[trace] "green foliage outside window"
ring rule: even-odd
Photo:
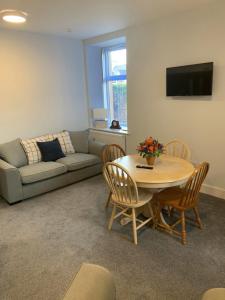
[[[124,79],[123,81],[116,81],[112,82],[113,94],[114,115],[114,118],[119,121],[122,126],[126,126],[127,120],[127,83]]]

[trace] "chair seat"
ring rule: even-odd
[[[138,190],[139,199],[137,203],[135,199],[130,203],[125,202],[124,205],[127,207],[135,208],[140,207],[146,204],[152,199],[153,195],[148,189],[140,188]],[[116,197],[112,194],[112,198],[111,198],[114,203],[117,203]],[[119,204],[120,205],[122,205],[120,201]]]
[[[163,207],[164,206],[172,206],[179,209],[183,209],[182,208],[179,204],[181,199],[182,193],[182,189],[178,187],[170,187],[172,188],[168,188],[162,191],[156,195],[157,199]]]

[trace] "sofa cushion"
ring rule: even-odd
[[[225,288],[213,288],[211,289],[210,289],[204,293],[202,300],[224,300],[225,298]]]
[[[42,142],[50,141],[54,139],[53,138],[52,135],[48,134],[34,138],[21,140],[21,144],[24,150],[27,157],[28,163],[29,165],[40,162],[41,160],[41,153],[37,145],[37,141]]]
[[[72,143],[74,148],[76,152],[81,153],[88,153],[88,134],[89,136],[88,130],[83,130],[85,131],[71,131],[69,132]]]
[[[59,142],[57,138],[55,140],[46,142],[37,142],[37,144],[41,153],[42,157],[42,161],[46,162],[51,161],[55,161],[60,158],[65,157],[64,153],[63,153]]]
[[[21,167],[27,165],[28,162],[27,161],[26,155],[20,142],[22,141],[19,138],[12,141],[0,145],[0,157],[7,162],[12,165],[18,168],[19,167]]]
[[[54,139],[56,138],[58,139],[61,146],[62,150],[64,154],[71,154],[75,153],[75,151],[71,140],[70,135],[68,131],[64,130],[64,131],[58,133],[52,134],[52,135]]]
[[[95,155],[89,154],[80,153],[74,153],[76,154],[65,155],[67,156],[56,161],[67,166],[68,171],[72,171],[80,169],[97,164],[101,163],[101,161],[99,157]]]
[[[96,300],[116,300],[116,289],[114,279],[111,273],[106,269],[98,265],[83,263],[79,271],[76,275],[69,289],[63,299],[64,300],[91,300],[89,299]]]
[[[23,140],[21,140],[21,143],[26,154],[28,160],[28,164],[39,163],[42,159],[41,153],[37,145],[37,142],[45,142],[55,140],[53,139],[58,138],[61,147],[64,154],[76,153],[75,152],[75,151],[71,141],[70,136],[68,131],[63,131],[58,133],[52,134],[48,134],[34,138]]]
[[[27,184],[47,179],[67,172],[67,167],[64,165],[57,162],[41,162],[35,164],[29,165],[19,168],[19,170],[23,184]]]

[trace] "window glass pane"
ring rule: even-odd
[[[113,50],[109,51],[109,74],[110,76],[119,75],[126,75],[126,49],[121,49],[117,50]]]
[[[126,48],[119,48],[115,49],[105,49],[103,56],[103,71],[104,77],[103,84],[104,98],[105,106],[108,112],[108,125],[111,125],[112,120],[116,120],[119,121],[120,125],[123,129],[127,129],[127,91],[126,68]]]
[[[115,120],[119,120],[121,127],[127,127],[127,81],[125,80],[117,80],[119,81],[114,81],[110,82],[112,91],[112,98],[113,104],[114,118]]]

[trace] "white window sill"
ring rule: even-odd
[[[107,132],[116,134],[127,135],[129,134],[127,130],[119,129],[102,128],[98,128],[92,127],[90,128],[89,129],[89,130],[102,131],[100,132],[104,131],[102,132]]]

